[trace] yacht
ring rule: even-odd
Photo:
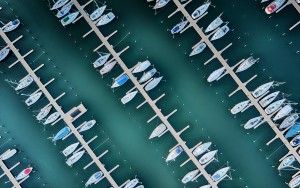
[[[291,166],[294,161],[295,163],[295,157],[293,155],[289,155],[291,156],[288,156],[282,160],[279,166],[278,165],[278,170],[282,170],[286,168],[286,167],[290,167]]]
[[[285,0],[276,0],[274,1],[265,8],[265,12],[268,14],[271,14],[276,11],[282,6],[283,6],[283,4],[287,1]]]
[[[127,82],[129,78],[127,75],[128,74],[123,73],[120,75],[115,79],[114,78],[114,82],[111,87],[111,88],[115,88],[121,86]]]
[[[65,16],[67,14],[68,14],[71,9],[73,5],[73,2],[71,1],[66,4],[57,12],[56,16],[57,18],[61,18]]]
[[[212,2],[208,1],[206,2],[202,5],[200,6],[195,10],[193,12],[191,15],[191,16],[194,20],[202,16],[208,9],[211,4],[211,3]]]
[[[52,142],[55,142],[62,139],[71,132],[70,128],[66,126],[67,127],[62,128],[52,139]]]
[[[192,152],[195,157],[197,157],[201,155],[207,151],[208,151],[208,150],[212,144],[212,142],[208,142],[204,143],[196,147],[193,151],[194,152]]]
[[[135,91],[133,91],[129,93],[126,94],[121,100],[122,103],[125,104],[129,102],[135,97],[138,92],[136,89]]]
[[[156,0],[156,3],[154,7],[152,8],[154,9],[158,9],[163,7],[167,5],[170,1],[171,0]]]
[[[232,114],[236,114],[240,112],[242,112],[248,108],[250,106],[251,102],[250,100],[245,100],[247,101],[243,101],[237,104],[230,110]]]
[[[82,132],[86,131],[90,129],[96,124],[96,120],[91,120],[89,121],[84,123],[78,130],[78,132]]]
[[[217,154],[218,150],[214,150],[212,151],[211,151],[203,155],[199,160],[200,164],[202,165],[206,164],[212,160],[212,158],[213,160],[216,154]]]
[[[167,129],[166,125],[162,123],[160,124],[154,129],[149,138],[150,139],[157,137],[160,137]]]
[[[145,71],[151,64],[149,60],[145,60],[147,61],[140,62],[139,61],[137,65],[136,65],[132,71],[132,73],[139,73]]]
[[[106,5],[102,5],[104,6],[99,7],[92,12],[89,17],[90,17],[91,20],[94,21],[98,19],[99,17],[100,19],[100,17],[104,12],[107,6]]]
[[[258,117],[253,118],[248,121],[247,122],[244,126],[245,129],[250,129],[256,127],[258,125],[264,120],[262,116],[258,116]]]
[[[172,161],[176,161],[174,160],[181,154],[183,150],[181,146],[180,147],[179,145],[175,147],[168,155],[166,159],[166,162]]]
[[[207,45],[203,42],[201,42],[195,46],[189,56],[191,57],[192,56],[200,54],[206,47]]]
[[[100,55],[100,56],[93,64],[94,68],[97,68],[105,64],[109,58],[110,56],[110,54],[106,54],[104,55]]]
[[[299,175],[295,177],[288,183],[290,184],[288,184],[290,188],[296,188],[300,186],[300,175]]]
[[[213,35],[211,39],[211,41],[213,41],[221,38],[228,33],[230,29],[229,28],[227,25],[225,25],[223,26],[216,31]]]
[[[50,124],[54,122],[60,117],[60,113],[59,112],[55,112],[51,114],[46,120],[43,124],[45,125]]]
[[[152,80],[146,85],[144,89],[146,90],[144,91],[149,91],[155,88],[161,81],[163,77],[163,76],[155,78]]]
[[[207,79],[208,82],[210,83],[214,81],[219,80],[222,75],[226,70],[225,67],[222,67],[212,72]]]
[[[264,108],[266,107],[273,102],[278,95],[279,95],[280,91],[275,91],[277,92],[274,92],[266,96],[259,101],[259,104]]]
[[[58,9],[65,5],[69,0],[59,0],[56,2],[55,3],[51,8],[50,10]]]
[[[8,149],[8,150],[4,152],[4,153],[0,155],[0,160],[4,161],[7,160],[13,156],[17,153],[17,150],[15,149]]]
[[[285,135],[285,138],[291,138],[295,136],[300,133],[300,123],[295,123],[288,131]]]
[[[27,87],[32,83],[33,83],[34,80],[33,79],[31,76],[32,75],[27,75],[27,76],[20,80],[16,88],[15,87],[15,91],[17,91],[23,89]]]
[[[235,72],[238,73],[242,72],[248,69],[256,63],[259,59],[254,59],[252,56],[248,58],[240,64]]]
[[[15,19],[15,20],[9,22],[2,27],[3,32],[6,33],[14,30],[20,25],[20,21],[19,19]]]
[[[144,188],[144,185],[140,185],[136,187],[134,188]]]
[[[67,157],[68,156],[75,151],[78,146],[79,146],[79,142],[75,142],[77,143],[74,143],[70,145],[67,147],[62,151],[63,155]]]
[[[181,22],[175,25],[171,30],[171,34],[176,34],[182,31],[186,25],[187,25],[188,21],[181,21]]]
[[[1,48],[0,55],[0,61],[4,60],[8,55],[10,51],[10,49],[8,48],[3,48],[2,50]]]
[[[117,61],[110,61],[112,62],[108,62],[104,64],[103,68],[99,69],[101,70],[99,71],[102,76],[107,73],[111,71],[117,63]]]
[[[215,172],[211,177],[214,182],[217,182],[221,180],[227,173],[230,169],[230,167],[225,167]]]
[[[53,106],[51,105],[47,105],[49,106],[46,106],[40,110],[40,111],[36,117],[37,120],[40,121],[46,117],[47,117],[51,110]]]
[[[269,105],[265,110],[265,112],[269,115],[273,113],[278,110],[285,101],[287,99],[283,99],[276,101]]]
[[[183,184],[185,184],[191,181],[193,181],[194,178],[199,174],[199,170],[197,169],[195,170],[193,170],[189,172],[183,177],[181,181],[182,181]]]
[[[224,23],[221,17],[222,14],[220,14],[217,18],[212,21],[205,30],[205,34],[206,33],[210,32],[214,30],[220,26]]]
[[[75,153],[69,158],[67,159],[66,164],[69,166],[71,166],[75,163],[82,157],[85,152],[85,150],[81,151],[80,151],[76,153]]]
[[[285,129],[291,126],[299,119],[299,115],[297,114],[291,114],[290,116],[286,117],[280,125],[279,128],[281,129]]]
[[[131,180],[123,187],[126,188],[134,188],[139,182],[140,181],[136,178]]]
[[[93,184],[97,184],[101,179],[103,177],[103,173],[101,171],[97,171],[99,172],[94,173],[88,180],[85,184],[85,187],[87,187]]]
[[[31,167],[27,167],[29,168],[26,168],[17,175],[15,179],[18,181],[23,179],[27,177],[27,175],[28,177],[31,172],[32,172],[33,168]]]
[[[272,86],[273,86],[274,82],[274,81],[270,82],[269,82],[262,85],[255,89],[252,93],[253,97],[258,98],[262,96],[267,93]]]
[[[43,93],[40,91],[41,92],[37,92],[30,95],[25,101],[26,105],[29,106],[33,105],[35,103],[39,100]]]
[[[286,105],[279,110],[273,119],[273,121],[276,121],[284,117],[289,115],[292,111],[293,109],[291,105],[289,104]]]
[[[60,20],[62,25],[65,26],[70,24],[76,19],[79,14],[79,11],[78,11],[71,13],[66,16]]]
[[[102,26],[107,24],[111,22],[115,17],[115,15],[111,12],[108,13],[100,17],[98,22],[97,22],[96,26]]]
[[[153,69],[152,69],[145,73],[143,75],[139,80],[139,83],[141,83],[145,82],[151,78],[153,77],[151,76],[154,76],[157,71],[154,67]]]
[[[290,142],[291,146],[294,147],[298,147],[296,146],[300,145],[300,135],[297,135],[297,136],[293,138]]]

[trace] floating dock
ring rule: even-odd
[[[289,5],[293,5],[295,9],[296,9],[299,14],[300,14],[300,5],[295,1],[297,0],[288,0],[288,2],[275,12],[278,12],[282,10],[282,9]],[[289,28],[289,30],[292,30],[293,29],[300,24],[300,19],[299,21]]]
[[[14,188],[22,188],[20,184],[19,183],[12,174],[11,171],[11,169],[8,169],[4,162],[0,159],[0,166],[4,173],[9,179],[9,180],[13,185]]]

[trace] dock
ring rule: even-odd
[[[19,183],[12,174],[10,169],[8,169],[4,162],[0,159],[0,166],[4,173],[9,179],[9,180],[13,185],[14,188],[22,188],[20,184]]]
[[[277,12],[281,11],[283,9],[287,6],[289,5],[293,5],[295,9],[296,9],[300,16],[300,5],[295,1],[297,0],[288,0],[288,2],[281,7],[281,8],[276,11]],[[288,29],[290,30],[290,31],[294,29],[294,28],[300,24],[300,20]]]

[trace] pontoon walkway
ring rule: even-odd
[[[22,188],[18,181],[17,181],[10,171],[1,159],[0,160],[0,166],[2,170],[3,170],[5,174],[9,179],[11,183],[12,183],[14,188]]]

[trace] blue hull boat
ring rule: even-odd
[[[124,73],[122,74],[115,79],[113,85],[112,84],[111,88],[115,88],[121,86],[126,83],[129,79],[128,75]]]
[[[70,128],[69,127],[65,127],[63,128],[53,137],[52,142],[56,142],[57,140],[61,140],[62,139],[67,135],[70,133]]]
[[[285,136],[285,138],[290,138],[295,136],[300,133],[300,123],[297,123],[293,125],[288,131]]]

